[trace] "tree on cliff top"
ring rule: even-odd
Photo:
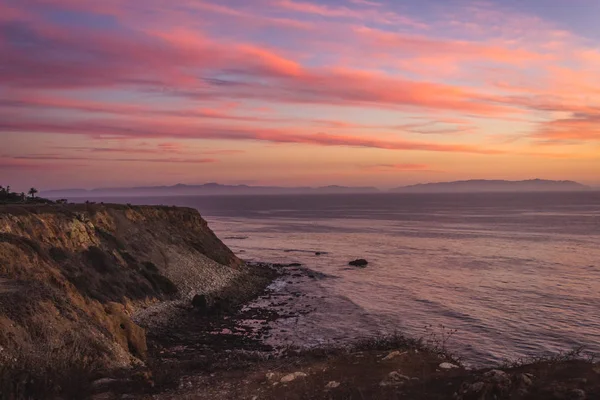
[[[32,187],[28,192],[28,193],[31,197],[33,199],[35,198],[37,193],[38,193],[38,190],[37,189]]]

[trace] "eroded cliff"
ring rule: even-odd
[[[62,375],[72,369],[78,374],[107,368],[126,367],[144,360],[147,349],[144,329],[134,323],[131,316],[136,312],[164,300],[188,299],[197,294],[215,295],[224,292],[235,299],[247,297],[263,284],[265,278],[254,274],[212,232],[196,210],[170,207],[151,207],[88,204],[61,206],[0,206],[0,379],[4,379],[0,388],[18,384],[12,390],[27,392],[29,385],[61,384],[49,371],[61,370]],[[6,382],[17,377],[26,376],[21,383]],[[39,382],[54,379],[58,382]]]

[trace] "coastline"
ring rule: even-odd
[[[600,365],[576,352],[551,358],[530,360],[492,369],[469,370],[447,352],[444,338],[412,339],[395,335],[358,340],[350,345],[330,343],[304,350],[271,341],[271,322],[283,319],[292,320],[312,311],[303,300],[311,296],[296,289],[294,281],[315,282],[329,277],[297,264],[243,263],[214,233],[196,210],[186,208],[85,204],[80,205],[12,206],[0,209],[0,353],[0,398],[54,398],[243,399],[443,399],[534,399],[579,400],[600,398]],[[317,308],[326,304],[325,292],[312,299]],[[286,294],[278,290],[284,283],[292,287]]]
[[[96,387],[94,398],[118,398],[123,395],[158,400],[181,399],[349,399],[353,398],[404,399],[593,399],[600,395],[600,365],[589,359],[583,359],[579,353],[565,354],[550,358],[517,362],[512,365],[472,370],[465,368],[455,356],[448,354],[443,337],[432,340],[407,338],[399,335],[361,340],[349,346],[330,345],[311,349],[284,348],[278,351],[260,340],[269,334],[268,323],[279,318],[289,318],[290,314],[269,309],[248,308],[249,304],[276,294],[272,288],[274,282],[297,278],[302,274],[314,278],[315,272],[303,267],[255,262],[251,267],[268,269],[272,274],[270,283],[252,298],[218,315],[200,316],[188,307],[178,317],[177,323],[162,331],[148,332],[150,358],[146,368]],[[258,328],[243,329],[243,324],[250,320],[258,323]]]

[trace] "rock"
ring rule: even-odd
[[[584,385],[588,383],[588,380],[585,378],[575,378],[570,381],[577,384],[581,384]]]
[[[572,389],[574,390],[569,391],[567,395],[567,398],[570,400],[585,400],[587,397],[586,392],[580,389]]]
[[[287,265],[289,266],[287,267],[300,267],[303,265],[299,263],[292,263]]]
[[[118,382],[118,380],[109,378],[101,378],[103,379],[99,379],[92,382],[91,385],[92,388],[96,389],[110,385],[116,382]]]
[[[439,368],[446,370],[455,369],[459,368],[460,367],[456,365],[451,363],[446,362],[439,364]]]
[[[390,353],[385,357],[381,360],[384,361],[390,360],[392,359],[400,356],[404,354],[406,354],[406,352],[402,352],[402,353],[399,351],[394,351]]]
[[[340,385],[340,383],[336,381],[331,381],[326,385],[326,389],[334,389],[339,387]]]
[[[404,384],[406,382],[411,380],[411,378],[405,375],[404,375],[397,371],[392,371],[385,380],[380,383],[380,386],[396,386]]]
[[[364,259],[356,259],[358,260],[350,261],[349,264],[351,266],[361,267],[365,267],[368,265],[368,261]]]
[[[270,372],[266,374],[266,378],[267,380],[272,382],[272,381],[276,380],[276,376],[278,375],[274,374],[276,373]]]
[[[521,374],[519,375],[518,376],[518,380],[520,384],[521,385],[527,387],[531,386],[533,383],[532,378],[529,376],[532,374]]]
[[[319,252],[315,252],[316,257],[317,256],[319,256],[323,253]]]
[[[195,295],[192,300],[192,306],[196,309],[200,311],[206,311],[208,308],[208,301],[206,296],[204,295]]]
[[[510,378],[504,371],[498,370],[491,370],[482,375],[490,381],[494,383],[503,383],[510,382]]]
[[[473,384],[468,386],[468,391],[473,393],[477,393],[481,392],[484,388],[485,387],[485,383],[483,382],[477,382]]]
[[[282,383],[288,383],[293,381],[299,378],[303,378],[308,376],[308,375],[302,372],[294,372],[296,373],[289,374],[284,376],[280,381]]]
[[[105,392],[101,393],[95,394],[90,397],[91,400],[112,400],[116,398],[116,395],[112,392]]]

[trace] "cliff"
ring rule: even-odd
[[[32,391],[31,385],[60,385],[60,380],[49,371],[58,371],[67,377],[69,371],[76,371],[77,376],[99,370],[131,366],[143,361],[147,352],[145,330],[133,322],[132,317],[136,312],[161,301],[172,300],[188,300],[197,294],[217,295],[225,291],[236,300],[248,297],[264,284],[266,278],[256,275],[217,238],[197,211],[185,208],[82,204],[82,205],[0,206],[0,398],[3,389],[23,394]],[[69,381],[72,390],[77,390],[77,385]]]

